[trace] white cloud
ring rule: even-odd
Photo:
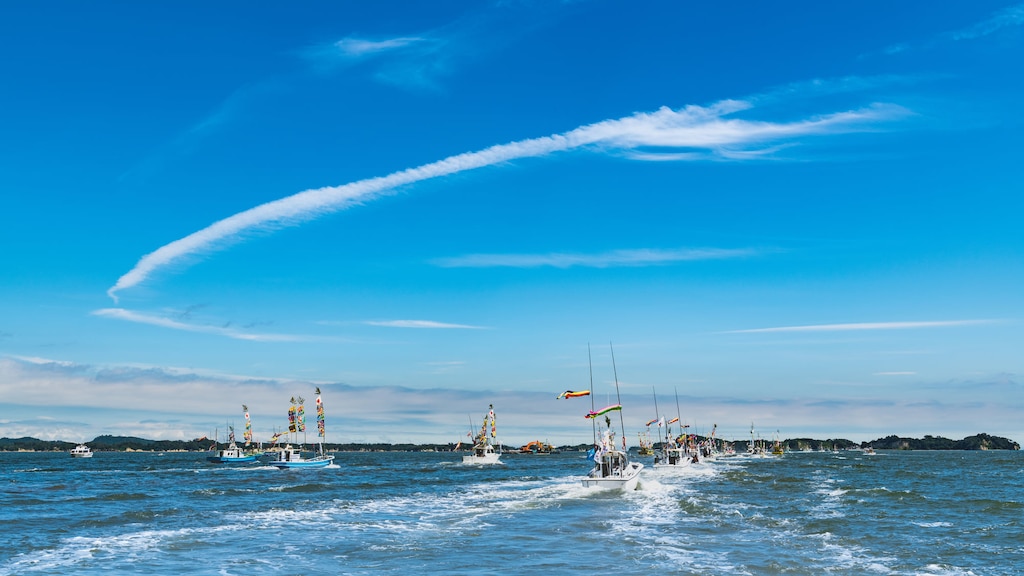
[[[523,268],[546,267],[566,268],[573,267],[591,267],[598,268],[654,265],[685,261],[712,260],[743,257],[754,255],[755,251],[747,249],[715,249],[688,249],[666,250],[647,249],[635,250],[619,250],[598,254],[555,253],[551,254],[475,254],[449,258],[436,259],[432,262],[438,266],[451,268],[460,267],[480,268],[485,267],[508,267]]]
[[[389,320],[385,321],[365,321],[364,324],[374,326],[386,327],[407,328],[449,329],[483,329],[483,327],[467,325],[447,323],[425,320]]]
[[[120,308],[109,308],[92,311],[93,315],[185,331],[219,335],[241,340],[258,341],[290,341],[290,342],[311,340],[310,337],[293,335],[244,332],[233,328],[216,326],[191,324],[160,316],[151,315]]]
[[[296,224],[333,212],[343,210],[393,192],[398,187],[518,159],[544,156],[559,152],[584,148],[609,152],[636,150],[645,147],[703,149],[712,155],[726,149],[730,155],[745,147],[761,147],[766,144],[804,136],[847,133],[861,130],[905,116],[908,111],[898,106],[877,104],[860,109],[813,117],[795,122],[770,122],[726,118],[731,114],[748,109],[749,103],[726,100],[707,107],[689,106],[678,111],[664,107],[653,113],[642,113],[580,127],[565,133],[493,146],[479,151],[460,154],[432,163],[344,185],[311,189],[240,212],[163,246],[144,256],[106,292],[116,301],[118,292],[137,285],[159,270],[194,255],[208,252],[228,242],[240,239],[245,231]]]
[[[348,37],[333,43],[332,45],[340,55],[353,58],[360,58],[401,49],[423,43],[426,39],[419,37],[403,37],[381,40],[371,40]]]
[[[954,40],[962,40],[973,39],[989,35],[1007,27],[1020,26],[1024,23],[1024,4],[1017,5],[1008,7],[996,13],[991,17],[968,28],[951,33],[948,36]]]
[[[453,58],[464,56],[452,45],[459,43],[456,38],[443,36],[433,33],[382,39],[372,39],[349,37],[327,44],[318,45],[304,51],[305,58],[318,70],[327,72],[374,61],[373,76],[378,81],[403,87],[437,89],[436,80],[448,72]]]
[[[977,23],[962,29],[939,34],[932,39],[919,46],[915,46],[908,43],[899,43],[885,47],[881,52],[886,55],[896,55],[919,48],[930,48],[953,41],[974,40],[994,34],[1004,29],[1024,25],[1024,4],[1018,4],[1003,9],[995,13],[990,17]]]
[[[312,398],[314,388],[320,386],[328,415],[328,442],[455,442],[468,431],[467,413],[479,417],[492,403],[498,415],[498,436],[508,445],[517,446],[536,438],[558,444],[588,443],[592,433],[583,416],[590,408],[590,402],[554,400],[566,386],[527,390],[517,387],[464,390],[447,388],[359,387],[338,383],[259,378],[229,378],[156,368],[27,362],[0,355],[0,398],[5,398],[4,411],[19,417],[0,421],[0,436],[24,436],[81,441],[103,434],[130,435],[156,439],[193,438],[242,419],[241,404],[248,405],[257,439],[264,440],[285,424],[289,397],[296,395]],[[845,386],[828,386],[825,398],[808,392],[795,399],[716,396],[681,396],[683,422],[696,425],[694,430],[705,434],[717,422],[719,438],[746,439],[752,421],[760,432],[780,430],[782,437],[846,438],[862,442],[891,434],[917,436],[932,434],[956,439],[981,432],[1021,439],[1019,383],[1004,375],[994,375],[957,383],[966,390],[986,389],[970,403],[954,395],[924,402],[915,391],[901,396],[887,389],[883,396],[865,395],[862,390]],[[639,430],[650,417],[642,407],[650,404],[650,387],[643,386],[622,395],[627,430]],[[458,367],[460,362],[429,363],[435,368]]]
[[[910,329],[945,327],[990,324],[998,322],[997,320],[956,320],[952,321],[923,321],[856,323],[813,325],[777,327],[726,331],[722,333],[771,333],[794,332],[826,332],[849,331]]]
[[[435,43],[423,36],[409,36],[374,40],[365,38],[347,37],[330,43],[322,44],[304,50],[302,56],[315,65],[325,69],[357,63],[376,58],[403,53],[414,55],[419,52],[432,50]]]

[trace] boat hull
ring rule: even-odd
[[[685,459],[683,460],[679,460],[673,463],[666,461],[657,461],[652,465],[656,468],[671,468],[675,469],[687,467],[691,466],[692,462],[690,459]]]
[[[269,464],[280,469],[311,468],[321,468],[326,467],[333,462],[335,456],[325,456],[306,460],[305,459],[299,460],[272,461]]]
[[[462,460],[463,464],[476,465],[481,465],[502,464],[499,459],[501,454],[492,453],[481,456],[474,455],[464,456]]]
[[[207,461],[214,463],[245,463],[254,462],[258,459],[256,455],[248,455],[244,456],[238,457],[212,456],[207,457]]]
[[[582,487],[604,490],[613,490],[630,491],[635,490],[639,487],[640,471],[644,468],[643,464],[634,462],[629,464],[620,474],[605,476],[587,476],[582,479]]]
[[[227,448],[218,451],[217,454],[207,457],[208,461],[214,463],[247,463],[256,461],[258,454],[252,452],[246,453],[232,442]]]

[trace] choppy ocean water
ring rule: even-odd
[[[625,495],[587,490],[578,482],[589,466],[580,452],[545,456],[505,455],[501,466],[464,466],[458,453],[337,453],[335,467],[318,470],[281,470],[260,465],[214,465],[197,453],[99,453],[87,460],[54,453],[0,453],[0,514],[6,543],[0,549],[0,574],[109,574],[113,573],[250,575],[259,574],[790,574],[999,575],[1024,574],[1024,452],[965,452],[793,453],[766,459],[729,458],[683,469],[654,468],[647,457],[640,490]]]

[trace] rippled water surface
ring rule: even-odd
[[[578,478],[589,468],[580,452],[545,456],[505,455],[501,466],[462,466],[460,453],[337,453],[336,466],[319,470],[281,470],[260,465],[213,465],[198,453],[98,453],[89,460],[51,453],[0,453],[0,512],[6,545],[0,548],[0,574],[92,574],[96,573],[203,574],[588,574],[616,571],[622,574],[968,575],[1024,573],[1024,458],[1020,452],[965,452],[793,453],[766,459],[729,458],[682,469],[654,468],[646,458],[640,490],[623,495],[582,489]]]

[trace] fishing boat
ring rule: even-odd
[[[214,463],[227,464],[246,463],[255,462],[261,454],[252,450],[246,450],[252,445],[252,436],[250,416],[246,405],[242,404],[246,424],[243,436],[245,443],[244,449],[236,446],[234,427],[229,425],[228,447],[218,450],[216,455],[207,456],[207,461]]]
[[[755,458],[768,458],[768,450],[764,442],[759,438],[755,438],[754,425],[752,422],[751,427],[751,439],[747,447],[747,456]]]
[[[463,464],[480,465],[500,464],[501,448],[497,441],[495,415],[492,404],[488,412],[484,417],[482,425],[478,434],[474,439],[474,445],[470,455],[463,456]],[[490,433],[488,436],[488,424],[490,424]]]
[[[655,453],[649,430],[645,432],[638,432],[638,439],[639,441],[638,456],[653,456]]]
[[[319,449],[314,452],[314,456],[310,458],[305,457],[301,448],[296,449],[289,444],[278,450],[273,453],[274,459],[269,460],[268,464],[281,469],[304,468],[323,468],[331,464],[334,460],[334,456],[324,454],[321,444]]]
[[[69,451],[70,455],[74,458],[90,458],[93,456],[93,452],[91,450],[87,445],[83,444],[79,444],[74,448]]]
[[[669,466],[674,467],[681,467],[690,465],[690,464],[699,462],[699,458],[695,454],[690,454],[684,445],[674,442],[670,444],[666,444],[660,452],[655,458],[654,467],[661,467]]]
[[[695,450],[691,451],[687,446],[688,438],[687,430],[689,426],[680,423],[681,414],[679,406],[678,393],[676,389],[676,396],[677,416],[667,422],[661,449],[655,456],[654,467],[683,467],[700,461]],[[672,435],[671,425],[679,422],[681,432],[677,437]],[[655,406],[657,402],[655,395]]]
[[[612,349],[612,362],[618,403],[595,411],[592,397],[592,409],[585,417],[594,421],[595,445],[588,454],[588,459],[592,459],[594,464],[589,473],[581,479],[583,487],[610,490],[632,491],[638,489],[640,472],[645,467],[642,463],[630,461],[627,450],[625,435],[622,436],[621,449],[615,446],[615,435],[611,426],[611,419],[607,414],[616,410],[620,416],[620,429],[625,430],[613,351]],[[597,418],[604,415],[605,428],[600,436],[601,441],[597,443]]]
[[[784,455],[785,453],[784,447],[781,441],[777,432],[772,444],[771,453],[772,455],[779,456]]]
[[[639,482],[639,475],[644,465],[638,462],[631,462],[625,449],[616,449],[615,444],[615,435],[610,426],[604,430],[601,441],[593,450],[593,456],[594,465],[590,472],[582,480],[583,487],[610,490],[632,491],[637,489]]]
[[[227,447],[219,450],[216,455],[208,456],[207,461],[214,463],[245,463],[257,461],[257,455],[253,453],[246,453],[236,445],[232,438]]]
[[[315,403],[317,412],[318,443],[312,457],[308,458],[304,455],[301,446],[297,449],[293,448],[290,444],[272,453],[272,458],[266,463],[280,469],[290,469],[323,468],[333,464],[334,456],[325,453],[323,444],[325,435],[324,409],[320,390],[317,386]],[[304,406],[304,400],[300,397],[296,400],[293,396],[288,413],[289,419],[289,433],[296,434],[300,432],[305,433]]]

